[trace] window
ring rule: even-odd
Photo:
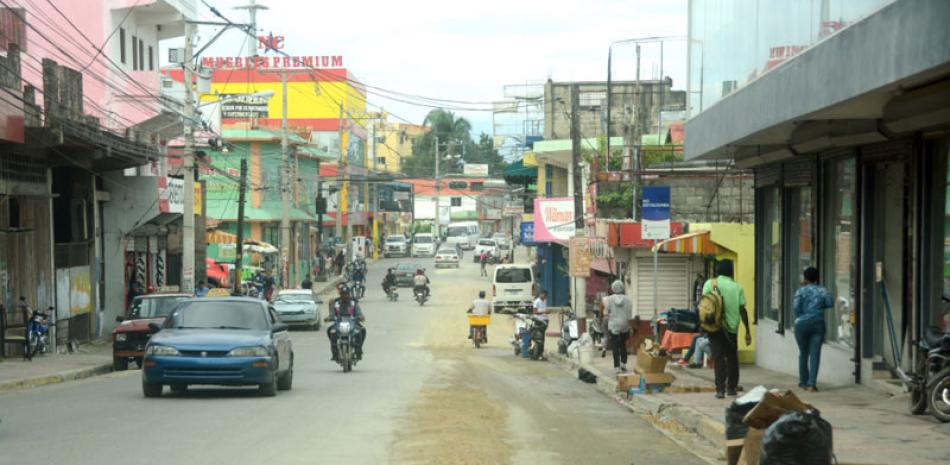
[[[599,92],[579,92],[579,106],[586,107],[598,107],[603,104],[606,99],[606,91]]]
[[[857,290],[857,282],[855,274],[858,265],[855,243],[855,193],[856,187],[855,162],[854,158],[825,161],[822,174],[821,210],[822,214],[820,281],[835,298],[834,308],[826,310],[825,320],[827,324],[826,339],[848,346],[853,346],[854,342],[851,319]]]
[[[500,268],[496,271],[495,282],[500,283],[526,283],[531,282],[531,270],[527,268]]]
[[[484,183],[482,182],[473,182],[469,184],[472,191],[483,191],[484,189]]]
[[[452,197],[451,200],[451,206],[454,207],[461,207],[462,203],[462,201],[461,197]]]
[[[126,64],[126,33],[124,28],[119,28],[119,38],[120,56],[120,60],[122,64]]]
[[[139,40],[138,44],[139,44],[138,52],[139,56],[139,63],[138,68],[139,70],[143,70],[145,69],[144,64],[145,60],[144,49],[144,41],[140,40]]]
[[[380,165],[386,165],[387,163],[387,161],[385,157],[377,157],[377,164]]]
[[[148,46],[148,62],[149,64],[148,69],[151,71],[155,70],[154,69],[154,50],[152,46]]]
[[[785,328],[791,328],[794,321],[794,316],[792,305],[794,293],[800,286],[804,269],[813,265],[813,211],[811,186],[787,188],[785,192],[787,204],[786,212],[788,216],[786,220],[787,229],[786,240],[788,248],[786,252],[786,264],[790,268],[786,268],[784,292],[784,324]]]
[[[782,241],[781,226],[782,211],[781,192],[780,187],[767,187],[759,190],[762,217],[759,229],[762,247],[761,252],[761,293],[758,314],[764,318],[778,321],[782,300],[782,284],[781,280],[782,260]]]
[[[12,229],[16,229],[21,227],[20,203],[20,199],[11,196],[8,200],[8,227]]]
[[[132,67],[133,71],[138,70],[138,42],[137,37],[133,35],[131,40],[132,56]]]

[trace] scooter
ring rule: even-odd
[[[929,406],[932,415],[940,421],[945,423],[950,422],[950,333],[946,333],[937,327],[930,327],[925,330],[922,340],[918,344],[921,350],[917,364],[912,373],[907,373],[899,366],[896,371],[898,376],[911,392],[909,409],[912,414],[917,415],[923,414]]]
[[[30,361],[35,354],[46,354],[48,349],[49,317],[46,313],[38,312],[33,312],[33,319],[29,322],[28,342],[27,352],[25,356]]]
[[[537,360],[541,359],[543,355],[545,334],[548,324],[546,321],[536,316],[518,313],[513,315],[516,319],[515,324],[515,334],[511,341],[514,351],[515,356],[521,356],[532,359]]]
[[[562,355],[567,355],[569,346],[578,340],[579,335],[576,317],[572,311],[565,314],[567,316],[562,325],[561,332],[561,336],[558,342],[558,353]]]
[[[414,289],[414,297],[419,306],[423,306],[428,299],[429,298],[426,294],[425,288],[420,286]]]

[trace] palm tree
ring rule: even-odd
[[[444,154],[448,153],[459,154],[470,152],[474,153],[470,132],[472,128],[468,120],[457,116],[449,110],[435,109],[430,112],[424,120],[423,124],[431,129],[421,136],[413,146],[413,152],[411,157],[407,158],[403,166],[403,173],[410,176],[426,176],[430,177],[434,175],[434,147],[437,136],[439,143],[439,153]],[[453,170],[452,166],[447,166],[440,171],[447,173]]]

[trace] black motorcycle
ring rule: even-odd
[[[398,300],[398,291],[395,285],[392,285],[386,288],[386,294],[387,298],[391,301],[394,302]]]
[[[943,332],[939,327],[929,327],[924,332],[922,340],[918,344],[921,350],[914,371],[909,374],[898,368],[898,376],[910,390],[910,412],[915,415],[923,414],[929,406],[932,415],[942,422],[950,422],[950,334]]]
[[[523,343],[526,333],[529,338],[527,350],[527,357],[534,360],[538,360],[543,357],[544,349],[545,333],[548,326],[548,322],[536,316],[517,313],[513,315],[518,321],[515,322],[515,335],[511,342],[513,346],[515,355],[523,355]]]
[[[345,372],[350,372],[359,360],[356,355],[356,351],[360,329],[357,319],[350,317],[339,318],[335,326],[337,334],[336,346],[337,344],[338,362]]]

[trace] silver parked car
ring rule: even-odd
[[[305,327],[313,329],[319,329],[321,322],[320,302],[309,289],[286,289],[278,292],[273,301],[273,308],[277,313],[280,320],[287,325],[297,327]]]

